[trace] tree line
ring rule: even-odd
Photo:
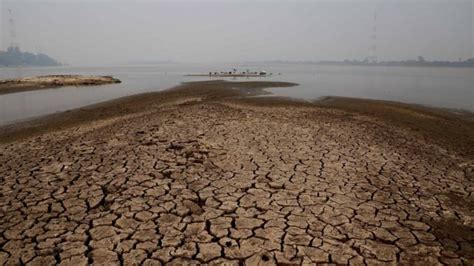
[[[11,66],[57,66],[61,65],[61,64],[49,56],[45,54],[41,53],[35,54],[27,52],[23,52],[17,47],[10,47],[5,51],[0,51],[0,66],[8,67]]]

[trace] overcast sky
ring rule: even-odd
[[[459,1],[455,0],[444,1],[430,0],[419,1],[389,0],[367,1],[348,0],[344,1],[252,1],[225,0],[221,1],[133,1],[11,0],[0,0],[1,28],[1,43],[4,50],[11,42],[8,19],[8,9],[12,10],[16,26],[17,41],[23,50],[35,52],[38,48],[62,62],[77,65],[100,65],[121,63],[131,60],[170,60],[182,62],[251,61],[266,60],[323,60],[362,59],[370,54],[369,47],[375,43],[371,38],[376,25],[377,39],[377,55],[379,59],[410,59],[421,55],[428,59],[453,59],[473,57],[474,0]],[[376,24],[374,20],[374,12],[378,13]]]

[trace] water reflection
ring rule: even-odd
[[[166,89],[174,86],[184,81],[201,80],[206,80],[210,77],[183,77],[187,73],[205,73],[216,70],[226,70],[236,66],[240,69],[265,70],[274,75],[264,78],[234,78],[230,80],[264,80],[285,81],[299,83],[298,87],[268,89],[276,95],[308,99],[315,99],[325,96],[340,96],[379,99],[391,100],[435,106],[462,109],[474,111],[474,97],[473,80],[474,74],[473,69],[394,67],[360,67],[338,66],[296,65],[247,65],[225,64],[165,64],[153,66],[99,67],[92,68],[88,67],[77,68],[69,67],[41,68],[3,68],[0,72],[0,79],[53,74],[110,75],[122,80],[121,84],[87,87],[68,87],[11,94],[0,95],[0,125],[24,119],[79,107],[133,94]]]

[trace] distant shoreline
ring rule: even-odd
[[[431,61],[417,60],[395,61],[370,62],[366,61],[355,60],[333,61],[282,61],[278,60],[274,61],[263,61],[245,62],[251,64],[284,64],[303,65],[344,66],[362,66],[403,67],[419,67],[442,68],[474,68],[474,59],[470,59],[463,61]]]
[[[320,65],[347,66],[358,66],[379,67],[416,67],[437,68],[474,68],[474,65],[470,66],[454,65],[456,64],[448,65],[441,65],[431,64],[419,65],[415,64],[411,65],[397,64],[361,64],[341,63],[319,63],[316,65]]]
[[[465,69],[474,68],[474,65],[470,66],[444,65],[413,65],[391,64],[358,64],[338,62],[311,62],[289,61],[249,61],[245,62],[222,62],[222,64],[239,65],[301,65],[328,66],[353,66],[357,67],[361,66],[368,67],[402,67],[435,68],[452,68]],[[8,66],[0,65],[0,69],[30,68],[51,68],[74,67],[113,67],[115,66],[91,65],[93,66],[83,65],[74,65],[63,64],[59,65],[50,66],[28,65],[15,65]],[[117,65],[120,67],[151,67],[157,65],[171,65],[188,64],[187,62],[173,62],[169,63],[165,62],[156,62],[158,63],[140,64],[133,64]],[[190,64],[206,64],[203,62],[191,62]]]

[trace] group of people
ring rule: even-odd
[[[216,72],[209,72],[209,76],[221,76],[226,75],[224,76],[233,75],[248,75],[255,76],[262,75],[266,75],[268,74],[264,71],[256,72],[251,72],[248,70],[247,70],[244,72],[237,72],[237,69],[233,69],[233,71],[225,72],[226,71]]]

